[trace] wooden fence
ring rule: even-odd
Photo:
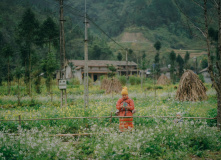
[[[110,116],[94,117],[70,117],[56,118],[40,119],[21,119],[21,115],[19,115],[17,120],[16,119],[14,120],[2,120],[1,118],[0,122],[2,121],[19,121],[19,123],[21,126],[21,122],[24,121],[37,121],[52,120],[56,120],[73,119],[97,119],[106,118],[110,118],[110,122],[112,122],[112,119],[115,118],[178,118],[175,116],[112,116],[112,112]],[[212,118],[202,117],[180,117],[183,119],[195,119],[193,120],[198,119],[217,119],[216,117]]]

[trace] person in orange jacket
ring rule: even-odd
[[[118,100],[116,105],[118,116],[133,116],[134,110],[135,112],[134,108],[134,104],[133,100],[128,97],[128,92],[127,87],[123,87],[122,91],[121,92],[122,98],[121,98]],[[120,131],[123,132],[129,129],[132,129],[133,127],[133,118],[129,118],[125,117],[126,118],[119,118],[120,123],[119,126]]]

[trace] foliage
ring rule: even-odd
[[[155,69],[154,70],[157,76],[157,78],[160,74],[160,65],[159,61],[160,61],[159,53],[156,53],[154,61],[155,67]]]
[[[204,76],[201,74],[198,75],[198,76],[200,80],[204,83],[205,83]]]
[[[30,97],[31,95],[31,84],[32,78],[31,80],[31,75],[32,69],[31,71],[32,65],[32,53],[33,55],[32,49],[32,45],[35,44],[36,44],[36,40],[38,36],[39,27],[39,23],[37,19],[36,20],[35,15],[33,12],[29,7],[24,13],[20,22],[18,26],[18,38],[17,42],[21,49],[21,57],[24,63],[25,71],[26,69],[25,75],[28,88],[28,92]]]
[[[126,76],[118,76],[118,78],[120,82],[123,86],[125,86],[127,82]]]
[[[212,118],[218,117],[217,116],[217,109],[215,108],[211,108],[213,109],[209,109],[207,113],[207,117]],[[217,119],[213,119],[215,120],[207,120],[207,124],[211,127],[212,127],[215,126],[213,127],[217,126]]]
[[[161,43],[162,42],[158,41],[154,44],[154,48],[159,52],[159,51],[161,48]]]
[[[116,75],[116,71],[117,69],[111,64],[112,65],[108,65],[108,69],[112,72],[107,74],[109,75],[108,76],[112,78]]]
[[[179,54],[176,59],[177,62],[179,66],[179,77],[181,77],[183,73],[184,65],[184,60],[183,59]]]
[[[119,52],[118,51],[117,57],[118,61],[121,61],[122,59],[123,58],[121,53]]]
[[[39,70],[35,70],[33,73],[33,77],[35,77],[33,79],[35,86],[36,93],[40,94],[41,92],[41,87],[40,89],[41,81],[41,76],[42,70],[41,69],[37,69]]]
[[[184,60],[185,69],[189,69],[188,62],[190,58],[190,53],[187,51],[185,55]]]
[[[2,53],[5,58],[7,62],[7,73],[8,71],[7,76],[7,80],[9,84],[7,85],[10,85],[11,80],[12,82],[12,77],[13,77],[10,70],[11,70],[11,61],[14,54],[13,51],[12,46],[8,44],[6,44],[2,49]],[[10,87],[9,89],[9,94],[10,92]]]
[[[31,43],[33,43],[36,39],[37,33],[38,35],[39,24],[38,20],[35,18],[35,14],[33,12],[29,7],[25,12],[22,17],[22,19],[18,26],[18,32],[20,40],[20,42],[18,43],[20,43],[24,42],[27,47],[30,47]]]
[[[58,64],[57,64],[55,56],[53,52],[49,52],[47,55],[47,60],[46,58],[43,62],[42,60],[42,68],[44,72],[47,79],[46,80],[46,84],[49,94],[51,91],[52,86],[51,82],[53,78],[53,74],[56,70],[58,68]]]
[[[50,159],[52,158],[67,159],[74,156],[74,159],[86,159],[89,157],[95,159],[103,157],[112,159],[126,156],[133,159],[139,159],[142,157],[145,159],[152,159],[156,158],[167,159],[173,158],[184,159],[190,155],[196,155],[203,157],[207,150],[216,151],[220,151],[220,134],[215,127],[208,127],[210,120],[193,120],[184,119],[182,123],[174,124],[173,119],[145,118],[134,118],[135,132],[118,134],[118,119],[113,118],[111,123],[106,119],[101,118],[99,119],[87,119],[87,127],[83,120],[79,119],[70,119],[46,121],[23,121],[20,128],[17,121],[8,122],[4,121],[0,121],[0,140],[6,143],[0,143],[0,148],[1,156],[14,157],[21,157],[25,160],[25,157]],[[80,117],[89,116],[93,117],[100,116],[109,116],[111,112],[115,112],[116,108],[115,103],[122,95],[114,95],[113,100],[109,95],[105,95],[103,90],[99,90],[99,86],[90,86],[89,90],[90,98],[90,106],[96,106],[96,108],[89,106],[85,115],[83,96],[84,88],[82,84],[77,87],[68,88],[68,104],[65,108],[60,108],[60,92],[56,85],[53,89],[55,99],[53,103],[49,101],[50,98],[47,94],[45,86],[42,86],[42,91],[41,95],[34,94],[34,101],[35,105],[31,106],[31,99],[25,95],[21,100],[21,106],[16,105],[17,100],[15,96],[10,96],[0,95],[0,104],[3,108],[0,109],[0,119],[8,120],[11,119],[18,119],[18,115],[21,115],[22,119],[38,119],[68,117]],[[129,96],[133,99],[137,110],[136,116],[175,116],[177,112],[183,113],[182,117],[207,117],[210,109],[215,109],[210,117],[215,117],[216,103],[215,93],[213,89],[208,90],[209,100],[201,102],[180,102],[176,101],[172,98],[168,99],[168,91],[172,91],[171,95],[175,95],[174,85],[164,86],[154,86],[158,88],[157,95],[155,99],[153,89],[146,91],[145,97],[141,88],[136,84],[132,86],[128,85]],[[59,133],[67,134],[82,133],[94,133],[89,137],[82,136],[78,138],[61,138],[50,136]],[[145,88],[149,86],[153,87],[152,83],[149,79],[144,85]],[[5,93],[6,82],[0,89],[0,94]],[[12,86],[12,95],[15,90],[16,86]],[[21,90],[25,87],[23,83]],[[17,136],[13,136],[14,132]],[[69,145],[66,141],[70,142]]]
[[[48,17],[43,23],[40,27],[39,35],[39,39],[40,43],[39,41],[40,45],[42,43],[48,43],[48,46],[50,52],[50,47],[51,43],[50,45],[51,41],[52,43],[56,48],[58,46],[58,42],[59,34],[58,26],[55,23],[51,17]]]
[[[74,85],[80,85],[80,82],[78,78],[73,78],[67,82],[69,83],[67,84]]]
[[[203,59],[201,61],[201,65],[202,69],[209,67],[208,66],[208,62],[207,57],[203,57]]]
[[[92,46],[89,49],[89,60],[107,60],[112,58],[113,54],[113,53],[108,46],[106,42],[102,41],[104,42],[101,42],[97,40],[98,41],[93,42]]]
[[[136,77],[134,76],[129,76],[129,81],[131,85],[135,85],[136,83]]]
[[[136,83],[137,85],[141,84],[141,77],[136,77]]]
[[[131,85],[137,85],[141,84],[141,77],[133,76],[129,76],[129,81]]]
[[[171,51],[170,54],[170,63],[171,61],[170,65],[171,63],[170,72],[171,78],[174,84],[175,82],[175,74],[174,76],[175,67],[176,53],[173,51]]]
[[[218,30],[214,30],[214,28],[210,27],[208,30],[209,37],[214,41],[217,42],[218,40]]]

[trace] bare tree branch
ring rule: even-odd
[[[191,0],[202,9],[204,9],[202,5],[198,2],[195,0]]]
[[[219,0],[218,3],[218,7],[217,7],[219,20],[219,24],[218,35],[218,57],[219,55],[218,59],[219,63],[217,63],[217,67],[219,71],[219,84],[221,84],[221,70],[220,66],[221,60],[220,61],[221,55],[221,0]],[[221,91],[221,85],[219,85],[220,89]]]
[[[192,24],[196,29],[200,31],[205,38],[206,38],[206,35],[205,34],[200,27],[196,26],[193,22],[190,17],[186,15],[177,3],[177,1],[175,0],[174,1],[176,5],[180,11]]]
[[[219,8],[217,7],[219,6],[216,0],[210,0],[214,3],[215,7]]]
[[[207,0],[204,0],[204,12],[205,28],[205,32],[207,45],[208,57],[208,64],[209,64],[208,68],[211,79],[214,86],[217,92],[220,93],[220,90],[217,83],[217,79],[216,78],[218,77],[215,77],[214,72],[213,65],[211,60],[210,45],[209,39],[208,28],[208,24],[207,9]]]
[[[219,76],[221,76],[221,70],[219,62],[217,60],[216,65],[216,66],[219,72]],[[221,80],[221,79],[220,78],[220,80]]]

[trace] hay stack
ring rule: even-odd
[[[110,79],[103,79],[101,85],[101,89],[105,90],[107,94],[111,93],[112,91],[116,93],[120,93],[122,88],[122,86],[119,80],[115,78],[114,77],[113,81]]]
[[[165,76],[163,73],[158,79],[157,81],[157,85],[169,85],[170,84],[170,80],[166,77],[168,76]]]
[[[182,101],[197,101],[206,100],[207,98],[206,92],[206,88],[202,82],[194,72],[190,70],[186,70],[188,71],[185,71],[180,80],[178,89],[176,93],[176,99]]]

